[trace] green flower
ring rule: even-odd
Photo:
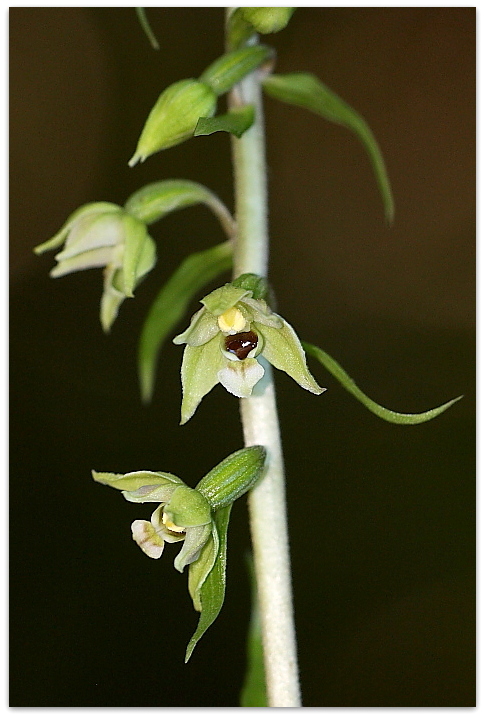
[[[217,617],[222,607],[225,595],[227,534],[232,503],[255,486],[262,476],[265,467],[266,451],[263,446],[252,446],[235,452],[227,457],[202,478],[195,489],[189,488],[181,479],[169,473],[144,471],[122,474],[92,472],[93,478],[99,482],[121,490],[128,501],[137,503],[154,502],[159,504],[149,520],[135,520],[132,525],[133,538],[144,552],[151,558],[159,558],[163,553],[165,543],[184,542],[174,562],[175,568],[181,572],[188,565],[188,588],[195,610],[200,612],[199,622],[187,648],[186,661],[190,658],[195,645]]]
[[[126,297],[133,297],[133,290],[156,263],[156,253],[155,244],[150,236],[144,223],[115,204],[103,202],[85,204],[74,212],[55,236],[33,249],[37,255],[64,245],[63,249],[55,257],[57,264],[50,272],[50,276],[59,277],[73,272],[91,268],[104,267],[104,288],[101,301],[100,318],[104,330],[108,332],[118,313],[120,305]]]
[[[161,558],[165,543],[183,542],[182,548],[174,562],[175,568],[182,572],[185,566],[194,563],[199,557],[201,550],[210,539],[218,544],[217,530],[214,520],[216,512],[228,506],[254,486],[259,479],[264,468],[266,453],[262,446],[253,446],[236,452],[227,457],[204,477],[193,490],[175,475],[163,472],[142,471],[123,474],[106,473],[93,471],[92,476],[98,482],[120,490],[127,501],[135,503],[158,503],[149,521],[141,519],[135,520],[131,526],[133,538],[145,554],[154,559]]]
[[[221,383],[230,393],[241,398],[248,398],[256,385],[264,376],[264,360],[284,371],[304,388],[317,395],[325,391],[316,382],[307,367],[305,355],[298,337],[292,327],[279,315],[271,311],[258,288],[260,280],[254,275],[243,275],[237,280],[214,291],[201,300],[203,307],[193,316],[189,328],[173,340],[175,344],[186,344],[181,370],[183,390],[182,413],[182,424],[190,419],[201,400],[217,383]]]

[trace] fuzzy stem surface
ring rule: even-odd
[[[268,467],[264,479],[250,492],[248,501],[261,622],[268,703],[269,707],[297,707],[301,706],[293,612],[283,457],[271,365],[264,363],[265,375],[255,388],[251,397],[240,400],[240,404],[245,446],[264,445],[268,453]],[[260,75],[257,71],[247,77],[230,92],[229,105],[234,108],[250,102],[255,106],[255,123],[240,139],[232,138],[236,209],[237,235],[234,259],[234,277],[247,272],[266,277],[268,261],[267,192],[264,123]]]

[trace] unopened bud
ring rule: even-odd
[[[197,491],[206,497],[213,510],[217,510],[232,503],[255,486],[262,475],[264,468],[266,456],[265,447],[257,445],[240,450],[230,455],[207,474],[197,485]]]
[[[211,116],[215,113],[217,99],[213,90],[206,84],[194,79],[187,79],[172,84],[161,94],[148,117],[139,139],[136,151],[128,164],[133,167],[138,161],[143,161],[149,156],[159,151],[176,145],[190,138],[193,134],[199,118]]]
[[[264,8],[260,7],[241,7],[240,10],[244,19],[248,22],[259,32],[263,34],[274,33],[279,31],[285,28],[296,8],[278,7],[268,7]]]

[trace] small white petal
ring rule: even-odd
[[[218,372],[218,377],[221,384],[232,394],[240,398],[246,398],[250,396],[253,388],[256,384],[264,375],[264,369],[256,359],[248,359],[235,362],[234,361],[228,362],[226,366]]]
[[[164,540],[158,535],[150,522],[143,520],[136,520],[131,524],[133,538],[146,555],[147,555],[151,558],[157,559],[161,557],[164,546]]]

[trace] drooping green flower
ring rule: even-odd
[[[225,589],[227,531],[232,503],[255,486],[262,476],[265,467],[266,451],[263,446],[252,446],[235,452],[227,457],[202,478],[195,489],[188,487],[181,479],[170,473],[146,471],[119,474],[92,472],[93,478],[99,482],[120,490],[128,501],[136,503],[154,502],[158,504],[149,521],[136,519],[132,524],[132,537],[147,556],[157,559],[162,555],[165,543],[183,542],[182,548],[174,560],[174,567],[181,572],[189,565],[188,587],[195,609],[201,613],[197,628],[189,644],[186,656],[187,661],[197,642],[217,617],[223,604]]]
[[[231,454],[207,474],[193,490],[176,476],[165,472],[142,471],[123,474],[106,473],[93,471],[92,476],[98,482],[120,490],[127,501],[135,503],[159,503],[149,520],[136,520],[131,524],[133,538],[147,556],[157,559],[162,555],[165,542],[171,543],[184,541],[184,545],[175,560],[175,566],[179,571],[197,559],[201,549],[211,536],[214,512],[228,506],[254,486],[263,471],[266,453],[262,446],[253,446]]]
[[[182,424],[191,418],[202,398],[219,382],[231,393],[240,398],[247,398],[264,375],[264,359],[277,368],[283,370],[304,388],[317,395],[325,391],[316,382],[307,367],[305,355],[298,337],[292,327],[279,315],[271,311],[258,287],[259,278],[254,275],[242,275],[237,280],[214,291],[201,300],[203,307],[193,317],[187,330],[173,339],[175,344],[186,344],[181,370],[183,390],[182,413]]]
[[[108,332],[118,313],[120,305],[126,297],[133,297],[133,291],[143,278],[153,267],[156,261],[155,243],[149,235],[145,224],[116,204],[105,202],[97,202],[84,205],[71,214],[59,232],[46,242],[34,248],[36,255],[65,245],[55,257],[57,264],[50,272],[50,276],[59,277],[73,272],[91,268],[104,267],[104,289],[101,301],[100,318],[104,330]]]

